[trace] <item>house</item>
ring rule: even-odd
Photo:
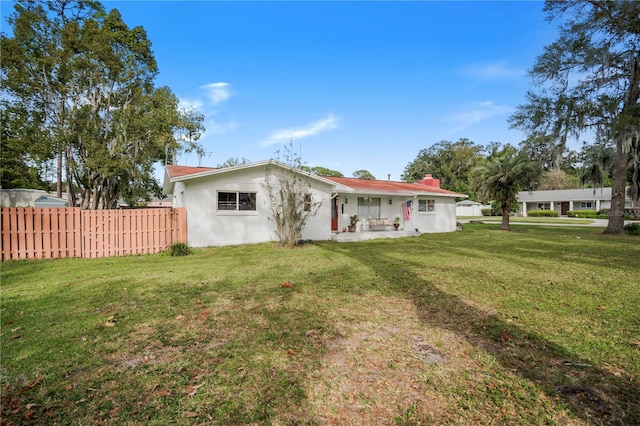
[[[463,200],[456,203],[456,216],[483,216],[482,209],[491,209],[491,205],[484,205],[478,202],[467,200]]]
[[[610,208],[611,204],[611,187],[604,188],[591,188],[571,189],[555,190],[527,191],[519,192],[517,196],[517,200],[520,204],[522,215],[526,217],[528,211],[535,210],[553,210],[557,211],[559,215],[567,215],[567,211],[588,210],[593,210],[597,211]],[[627,195],[625,203],[626,207],[631,207],[631,200]]]
[[[166,166],[163,190],[165,194],[172,194],[173,207],[185,207],[187,212],[188,244],[193,247],[216,246],[275,241],[276,237],[271,219],[270,202],[266,183],[281,169],[294,170],[283,164],[271,160],[223,168],[193,167],[172,165]],[[352,215],[358,215],[360,219],[356,231],[361,233],[376,232],[378,225],[391,230],[391,222],[398,216],[401,221],[401,229],[410,231],[414,234],[434,232],[447,232],[456,230],[455,198],[467,196],[439,188],[439,179],[434,179],[429,175],[417,183],[410,183],[349,178],[313,176],[295,169],[294,173],[304,174],[310,183],[310,195],[313,200],[322,202],[318,213],[308,221],[301,238],[309,240],[329,240],[346,230]]]
[[[27,189],[0,189],[0,206],[5,207],[26,207],[49,208],[67,207],[68,204],[66,198],[58,198],[45,190]]]

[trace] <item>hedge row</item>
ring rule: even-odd
[[[559,215],[557,211],[553,210],[532,210],[527,212],[527,215],[531,217],[558,217]]]
[[[580,218],[603,219],[608,219],[608,214],[602,214],[600,210],[600,212],[593,210],[585,210],[571,211],[571,210],[567,212],[567,217]]]
[[[568,211],[567,214],[568,217],[584,218],[599,219],[608,219],[609,217],[610,209],[602,209],[598,211],[592,210],[588,210]],[[640,208],[625,208],[625,213],[624,217],[628,220],[632,220],[640,218]]]
[[[625,209],[625,218],[629,219],[633,219],[640,218],[640,207],[628,207],[626,208]],[[602,209],[597,213],[604,215],[608,217],[610,210],[611,209],[605,208],[607,209]]]

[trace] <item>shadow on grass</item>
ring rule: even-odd
[[[362,251],[356,244],[325,244],[322,248],[351,258],[374,271],[391,286],[390,290],[410,299],[415,305],[422,322],[454,332],[494,357],[505,370],[511,371],[534,384],[551,398],[565,404],[576,416],[591,422],[609,424],[640,424],[640,389],[634,378],[624,373],[616,375],[594,365],[588,360],[578,357],[561,346],[546,339],[540,335],[503,320],[494,314],[488,313],[470,305],[456,296],[445,292],[432,283],[416,274],[416,270],[424,269],[425,265],[405,259],[401,261],[389,255],[389,246],[370,244]],[[424,248],[424,243],[407,243],[397,247],[402,250]]]
[[[606,235],[602,234],[601,229],[584,227],[574,227],[568,228],[536,225],[530,226],[520,226],[509,231],[500,230],[499,225],[485,225],[472,225],[471,233],[478,237],[484,236],[491,238],[509,232],[519,236],[511,241],[501,238],[495,240],[496,244],[479,254],[478,249],[479,245],[475,242],[468,245],[460,245],[458,240],[452,240],[448,242],[438,241],[447,252],[452,252],[462,254],[466,257],[480,258],[484,257],[497,258],[523,266],[537,266],[542,258],[548,257],[551,251],[552,258],[560,263],[566,262],[577,263],[593,268],[599,267],[620,269],[629,268],[639,269],[637,264],[630,264],[624,260],[629,258],[629,253],[635,251],[640,255],[639,247],[640,239]],[[466,227],[465,233],[469,232]],[[429,238],[427,234],[423,237]]]

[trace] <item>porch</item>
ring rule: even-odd
[[[414,230],[385,230],[383,231],[371,231],[338,233],[334,232],[331,235],[331,239],[338,242],[350,242],[376,239],[412,237],[423,235],[421,233]]]

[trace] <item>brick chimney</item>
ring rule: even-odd
[[[425,174],[425,177],[417,182],[418,184],[426,186],[432,188],[440,189],[440,180],[438,179],[434,179],[431,174]]]

